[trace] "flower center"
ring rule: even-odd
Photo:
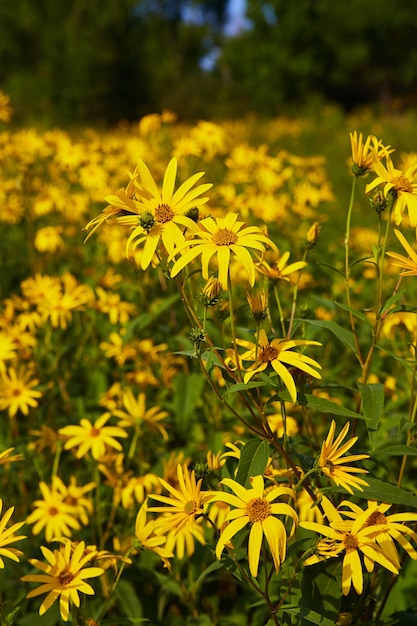
[[[213,243],[218,246],[229,246],[236,243],[238,240],[238,236],[233,232],[228,229],[224,228],[219,230],[213,235],[212,239]]]
[[[98,437],[100,434],[100,430],[94,427],[92,427],[90,431],[90,436],[93,437]]]
[[[22,395],[22,389],[18,388],[14,388],[16,389],[13,389],[11,395],[14,397],[18,397]]]
[[[52,506],[48,509],[48,513],[50,516],[54,516],[58,514],[58,509],[56,507]]]
[[[169,205],[163,204],[157,207],[155,211],[155,217],[157,221],[161,223],[165,223],[171,221],[174,217],[175,215],[173,211]]]
[[[386,524],[387,521],[386,516],[379,511],[374,511],[367,519],[365,523],[365,526],[369,526],[377,524]]]
[[[73,579],[74,577],[72,573],[66,570],[63,571],[58,574],[58,579],[60,583],[60,584],[64,586],[69,584]]]
[[[197,502],[193,500],[191,500],[186,503],[184,507],[184,512],[188,515],[195,515],[197,511],[198,507]]]
[[[268,518],[271,510],[269,502],[264,498],[257,497],[251,500],[247,503],[246,508],[246,514],[248,515],[250,522],[260,522]]]
[[[260,361],[265,362],[269,362],[277,358],[278,354],[278,350],[269,344],[268,345],[261,347],[261,350],[259,356]]]
[[[343,544],[344,544],[346,552],[350,552],[353,551],[357,549],[359,544],[357,539],[356,536],[349,532],[346,532],[343,539]]]
[[[405,192],[412,193],[413,190],[410,182],[405,176],[401,175],[390,180],[394,187],[395,190]]]

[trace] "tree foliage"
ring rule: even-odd
[[[417,26],[417,15],[409,3],[403,1],[392,3],[386,0],[337,2],[330,0],[299,0],[292,2],[285,0],[270,0],[263,2],[248,0],[247,16],[252,27],[226,43],[222,60],[223,65],[227,68],[235,98],[245,103],[250,109],[272,113],[289,102],[300,103],[317,96],[337,102],[348,108],[366,103],[402,97],[416,98],[415,86],[417,77],[417,49],[415,45],[415,34]]]

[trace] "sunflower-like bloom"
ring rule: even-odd
[[[271,281],[275,283],[279,281],[279,280],[290,281],[290,275],[306,267],[307,263],[304,261],[300,261],[289,264],[287,264],[291,253],[288,251],[279,256],[277,260],[271,265],[265,261],[261,261],[256,267],[257,270]]]
[[[11,544],[26,538],[25,534],[19,536],[15,534],[24,524],[26,522],[18,522],[7,528],[6,527],[14,511],[14,507],[10,507],[3,516],[0,521],[0,568],[2,569],[5,567],[3,557],[8,558],[19,563],[19,558],[17,558],[23,554],[23,552],[15,548],[10,547]],[[2,509],[3,503],[0,498],[0,514]]]
[[[58,550],[52,551],[41,545],[41,550],[47,562],[43,562],[37,559],[30,559],[29,562],[44,573],[27,575],[20,579],[24,581],[42,583],[39,587],[29,592],[26,598],[31,598],[46,593],[48,594],[41,604],[38,615],[43,615],[59,597],[60,603],[60,613],[63,620],[68,622],[71,603],[78,607],[80,606],[80,600],[79,593],[94,595],[94,590],[84,579],[100,576],[104,571],[101,567],[85,567],[98,553],[90,551],[85,555],[85,543],[82,541],[77,544],[73,551],[73,543],[69,541]]]
[[[277,252],[275,244],[256,226],[248,226],[243,222],[237,221],[238,213],[229,213],[223,218],[206,218],[197,223],[191,223],[190,230],[194,233],[194,238],[185,242],[179,246],[175,253],[182,252],[182,256],[175,262],[171,272],[172,277],[176,276],[182,269],[194,260],[197,256],[201,255],[202,271],[203,278],[208,279],[208,269],[209,263],[213,256],[217,254],[218,274],[218,279],[223,290],[228,290],[228,278],[231,253],[235,255],[244,268],[251,286],[255,283],[255,266],[254,261],[248,249],[253,249],[263,254],[267,245]]]
[[[287,535],[284,525],[277,515],[289,516],[293,521],[293,530],[298,521],[297,515],[293,508],[286,503],[273,501],[280,497],[285,496],[295,497],[292,489],[284,487],[275,487],[265,492],[263,476],[259,475],[251,478],[251,488],[247,489],[234,480],[226,478],[221,482],[235,493],[214,492],[209,500],[229,504],[232,508],[226,517],[228,524],[221,533],[216,548],[216,556],[219,561],[224,548],[236,534],[246,526],[250,525],[248,548],[249,569],[252,576],[257,577],[262,541],[265,536],[271,552],[276,572],[279,572],[280,564],[285,560]]]
[[[156,520],[147,520],[147,502],[145,501],[142,505],[137,515],[135,525],[135,544],[140,549],[145,549],[155,552],[162,560],[165,566],[169,568],[170,564],[168,559],[173,557],[172,550],[167,548],[166,544],[167,536],[160,534],[156,534],[155,529]]]
[[[111,412],[120,419],[119,424],[120,427],[134,427],[138,429],[145,425],[152,431],[159,433],[166,442],[168,439],[168,434],[165,427],[160,422],[168,417],[168,412],[161,410],[159,406],[155,406],[146,410],[146,397],[144,393],[140,393],[136,399],[132,391],[129,387],[123,392],[122,399],[124,410],[119,409],[115,409]]]
[[[358,135],[357,131],[354,131],[350,136],[352,155],[352,171],[355,176],[362,176],[373,168],[375,151],[379,159],[387,155],[393,151],[389,146],[385,148],[379,140],[375,136],[371,135],[368,136],[364,144],[362,132]]]
[[[36,535],[40,533],[45,527],[45,538],[48,543],[55,537],[70,537],[73,530],[80,530],[80,525],[78,518],[78,508],[71,503],[64,501],[64,497],[55,479],[50,487],[44,482],[39,482],[39,487],[43,499],[34,501],[33,505],[35,509],[28,517],[26,521],[29,524],[34,524],[32,532]]]
[[[34,388],[39,384],[39,380],[32,378],[32,373],[30,369],[21,368],[17,370],[11,367],[7,370],[0,374],[0,410],[7,409],[9,417],[13,418],[19,410],[25,415],[28,415],[30,407],[34,407],[38,406],[38,399],[42,397],[42,393]]]
[[[388,514],[387,513],[392,505],[387,503],[378,503],[375,501],[368,501],[368,508],[364,511],[357,504],[343,500],[339,507],[340,512],[345,516],[354,519],[362,518],[363,523],[363,527],[375,526],[375,530],[374,539],[385,555],[389,555],[392,562],[400,564],[400,560],[395,545],[394,540],[403,548],[412,559],[417,560],[417,552],[411,543],[407,540],[406,535],[417,541],[417,533],[401,522],[407,521],[416,523],[417,519],[417,513],[404,512]]]
[[[208,197],[199,197],[211,188],[212,184],[208,183],[199,185],[193,188],[196,182],[203,176],[204,172],[197,173],[190,177],[175,191],[175,182],[177,171],[177,158],[172,158],[165,171],[161,192],[158,188],[148,168],[143,161],[139,160],[137,166],[140,180],[138,184],[140,196],[137,202],[137,213],[136,217],[127,216],[118,218],[119,222],[133,227],[133,230],[126,243],[126,252],[128,256],[130,249],[135,250],[140,244],[144,243],[144,248],[141,260],[141,267],[145,270],[151,262],[160,241],[160,239],[169,255],[173,254],[175,248],[183,244],[184,238],[181,227],[191,228],[195,223],[193,219],[183,214],[192,209],[197,209],[207,201]]]
[[[318,533],[324,537],[316,546],[316,553],[304,561],[304,565],[311,565],[343,553],[342,580],[342,590],[344,595],[348,595],[352,585],[357,593],[361,594],[363,590],[363,574],[360,554],[362,554],[365,567],[369,573],[373,571],[375,562],[383,566],[394,574],[399,574],[399,563],[391,560],[392,554],[390,550],[387,554],[375,541],[375,535],[378,531],[378,524],[363,525],[368,515],[367,511],[352,521],[343,520],[340,514],[327,498],[323,497],[321,502],[327,518],[330,525],[307,521],[301,522],[300,526]]]
[[[191,472],[185,464],[182,468],[180,464],[177,467],[178,489],[172,486],[160,477],[160,481],[163,487],[170,493],[172,497],[156,494],[150,494],[149,497],[165,504],[167,506],[154,506],[147,509],[152,512],[163,513],[167,514],[158,521],[158,532],[162,533],[166,533],[172,529],[179,531],[185,527],[191,527],[198,517],[204,513],[203,505],[208,496],[208,492],[202,492],[201,487],[202,479],[196,480],[194,469]]]
[[[247,351],[240,355],[240,361],[254,361],[250,367],[245,368],[244,383],[246,383],[257,373],[264,371],[270,365],[280,377],[291,396],[291,400],[295,402],[297,398],[297,392],[295,382],[292,374],[289,370],[287,366],[296,368],[315,378],[321,378],[320,374],[315,370],[322,368],[314,359],[300,353],[295,352],[291,349],[298,346],[321,345],[318,341],[304,340],[283,339],[275,338],[270,341],[268,339],[265,330],[261,328],[257,344],[244,340],[237,339],[236,343],[240,346],[247,348]],[[227,362],[233,366],[236,366],[235,359],[235,351],[232,349],[227,349]]]
[[[363,492],[361,485],[367,486],[368,483],[364,480],[351,474],[368,473],[365,469],[348,466],[345,464],[369,458],[368,454],[360,454],[347,456],[343,456],[357,441],[359,437],[353,437],[343,444],[342,443],[348,432],[350,425],[348,421],[334,441],[336,425],[333,419],[326,439],[323,443],[319,459],[317,464],[321,473],[325,475],[337,485],[345,488],[349,493],[354,494],[351,486]]]
[[[373,168],[378,177],[373,181],[367,185],[365,191],[367,193],[379,185],[384,184],[383,192],[386,198],[390,192],[396,199],[394,207],[394,219],[397,226],[401,223],[403,216],[403,212],[407,207],[410,224],[413,228],[417,227],[417,162],[413,163],[404,171],[395,168],[389,155],[386,155],[386,168],[379,159],[374,160]]]
[[[128,216],[137,217],[138,213],[135,198],[135,183],[138,176],[137,167],[133,173],[127,172],[130,179],[126,188],[120,188],[115,194],[104,197],[109,204],[101,213],[90,221],[86,226],[84,230],[91,230],[85,239],[85,243],[101,224],[105,222],[111,225],[118,223],[117,218]]]
[[[177,558],[181,561],[186,556],[189,558],[195,553],[195,542],[197,541],[202,545],[206,544],[204,529],[202,525],[202,519],[198,519],[191,527],[185,526],[178,531],[175,528],[168,532],[166,542],[166,548],[175,553]]]
[[[111,416],[111,413],[105,413],[93,423],[85,418],[82,418],[79,425],[70,425],[60,428],[58,432],[68,438],[64,445],[64,449],[78,448],[76,452],[76,458],[82,458],[90,450],[94,459],[98,460],[105,454],[108,447],[114,448],[117,450],[122,450],[122,444],[114,437],[128,437],[126,431],[119,427],[105,425]]]
[[[417,275],[417,254],[410,245],[402,233],[398,230],[394,229],[395,234],[407,253],[409,258],[394,252],[386,252],[387,255],[394,259],[392,264],[396,266],[404,268],[404,271],[399,275],[406,276],[413,276]]]

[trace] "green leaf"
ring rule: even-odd
[[[390,456],[417,456],[417,447],[413,446],[401,445],[394,445],[392,446],[388,446],[381,449],[374,450],[370,452],[371,456],[383,455]]]
[[[363,313],[362,312],[357,310],[342,303],[335,301],[335,303],[338,307],[351,313],[351,314],[359,319],[365,323],[371,328],[372,328],[372,324],[368,317]]]
[[[403,296],[406,291],[406,289],[404,289],[399,291],[395,294],[386,300],[381,310],[381,315],[386,311],[396,302]]]
[[[332,270],[340,275],[344,278],[345,276],[343,272],[342,272],[337,268],[329,264],[322,262],[318,262],[317,265],[325,267]]]
[[[235,480],[246,488],[250,488],[250,477],[259,475],[263,475],[268,461],[269,451],[269,447],[266,441],[260,441],[257,437],[247,442],[242,449],[238,466]]]
[[[264,386],[268,383],[264,382],[258,381],[250,381],[247,383],[237,383],[228,388],[225,392],[224,391],[223,397],[227,396],[228,394],[235,393],[246,390],[259,387]]]
[[[278,613],[283,612],[294,616],[298,618],[302,618],[307,621],[313,624],[320,626],[334,626],[336,621],[327,618],[312,610],[302,606],[296,605],[289,605],[282,605],[277,612]]]
[[[342,327],[334,321],[324,320],[316,320],[304,319],[303,322],[309,324],[317,326],[328,330],[334,334],[344,345],[353,351],[356,356],[358,356],[353,333],[350,331]]]
[[[142,606],[134,587],[129,581],[123,579],[120,580],[115,592],[115,596],[117,603],[124,615],[130,618],[141,618],[143,613]]]
[[[364,414],[370,441],[373,448],[375,443],[375,433],[377,430],[383,413],[385,396],[384,395],[384,386],[380,383],[376,383],[372,384],[358,384],[362,402],[362,410]]]
[[[363,474],[364,481],[365,479],[369,486],[363,486],[363,491],[355,490],[355,496],[360,498],[376,500],[380,502],[404,505],[408,508],[417,509],[417,496],[407,491],[392,484]]]
[[[355,419],[364,419],[364,416],[327,399],[314,396],[310,394],[304,394],[298,393],[298,403],[305,406],[306,405],[310,408],[322,413],[331,413],[334,415],[348,417]]]
[[[124,341],[127,342],[131,340],[133,333],[140,333],[148,327],[154,324],[156,319],[165,311],[172,308],[175,303],[180,299],[180,294],[175,294],[150,306],[148,311],[141,314],[132,320],[127,327],[126,333],[124,337]]]
[[[301,589],[302,590],[301,603],[306,607],[313,607],[323,617],[335,621],[340,610],[341,598],[341,575],[342,571],[340,559],[331,559],[321,563],[304,568]],[[302,622],[303,626],[308,618],[306,616]]]
[[[174,409],[176,416],[176,429],[181,436],[186,436],[189,432],[191,420],[195,412],[195,408],[201,397],[204,383],[204,379],[197,373],[180,373],[173,379],[174,391]]]

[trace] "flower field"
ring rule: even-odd
[[[11,626],[166,624],[175,626],[370,625],[416,624],[417,542],[416,446],[417,254],[414,247],[417,222],[417,153],[406,152],[408,132],[403,119],[385,124],[370,117],[324,120],[321,130],[308,118],[182,123],[170,112],[148,116],[135,125],[122,122],[112,130],[13,129],[8,123],[9,103],[0,98],[0,202],[1,242],[0,309],[0,624]]]

